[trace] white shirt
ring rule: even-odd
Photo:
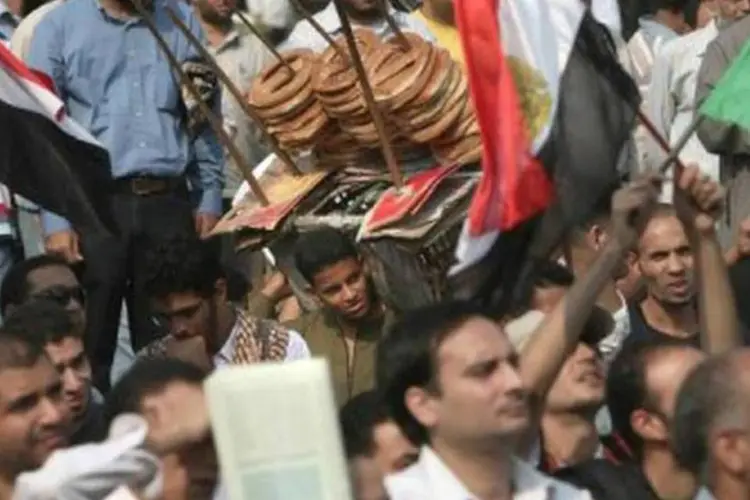
[[[625,340],[629,335],[631,330],[630,317],[628,310],[627,303],[623,295],[618,291],[616,291],[621,303],[620,308],[612,314],[613,322],[613,327],[611,332],[599,342],[598,347],[606,366],[608,367],[620,350]]]
[[[305,20],[298,22],[286,41],[281,44],[279,48],[283,50],[302,48],[308,48],[321,53],[328,45],[324,38]],[[401,29],[414,32],[431,42],[435,42],[435,38],[424,23],[408,14],[394,9],[389,5],[390,13],[396,24]],[[334,4],[332,1],[325,9],[313,16],[327,33],[334,37],[338,36],[341,32],[341,23]],[[381,39],[394,35],[387,22],[383,19],[369,25],[355,25],[373,29]]]
[[[646,95],[646,111],[659,132],[674,146],[691,124],[695,113],[695,96],[697,75],[708,45],[719,33],[714,21],[703,28],[685,36],[666,42],[657,55],[652,71],[651,82]],[[719,157],[708,152],[694,133],[680,154],[680,158],[687,163],[696,163],[700,166],[701,172],[715,180],[719,181]],[[645,144],[645,161],[648,168],[657,168],[667,156],[654,140],[650,138]],[[672,183],[666,183],[662,201],[671,202]]]
[[[424,446],[421,451],[419,460],[408,468],[385,478],[385,484],[390,500],[480,500],[471,493],[467,489],[430,447]],[[514,458],[512,480],[515,487],[513,498],[517,500],[591,500],[590,494],[539,472],[534,467]]]
[[[291,361],[309,359],[311,356],[308,346],[305,341],[299,333],[293,330],[289,330],[289,338],[287,346],[285,362]],[[238,322],[233,329],[229,337],[223,346],[213,357],[213,363],[216,368],[222,368],[230,365],[233,357],[235,343],[240,330]]]

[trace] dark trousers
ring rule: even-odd
[[[117,341],[122,301],[126,299],[132,347],[136,352],[156,338],[157,333],[151,318],[149,303],[144,291],[144,260],[147,247],[176,234],[195,231],[191,206],[186,187],[144,197],[128,192],[120,192],[112,195],[112,208],[119,231],[118,236],[81,233],[81,249],[84,259],[82,281],[87,293],[87,321],[86,346],[93,368],[95,385],[103,392],[109,391],[109,378]]]

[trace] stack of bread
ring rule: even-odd
[[[277,61],[264,70],[255,80],[248,94],[248,101],[263,121],[271,135],[275,137],[281,147],[290,151],[299,152],[308,150],[316,144],[329,123],[328,115],[314,94],[312,88],[312,79],[317,70],[318,60],[314,52],[310,50],[295,50],[287,52],[282,55],[284,62]]]
[[[280,62],[271,65],[254,82],[249,93],[249,101],[283,148],[294,152],[313,151],[317,164],[327,168],[336,169],[360,165],[379,157],[372,153],[379,148],[379,137],[367,105],[358,76],[349,57],[348,47],[343,37],[339,38],[319,56],[308,50],[291,51],[281,55],[294,71],[292,73]],[[428,148],[437,159],[445,163],[470,163],[478,160],[481,154],[481,144],[476,120],[469,97],[467,82],[462,70],[451,58],[447,51],[434,46],[415,34],[407,33],[384,42],[370,29],[355,29],[354,36],[377,104],[383,114],[387,133],[397,152],[409,156],[410,151]]]

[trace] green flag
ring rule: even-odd
[[[712,119],[735,124],[750,130],[750,77],[750,42],[746,42],[740,53],[734,60],[729,68],[723,74],[715,88],[700,108],[700,113]]]

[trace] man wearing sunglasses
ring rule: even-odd
[[[84,336],[86,321],[83,290],[72,270],[60,257],[41,255],[15,264],[8,272],[0,290],[0,309],[4,317],[15,318],[15,322],[35,325],[35,334],[41,336],[47,354],[61,377],[64,400],[71,412],[73,420],[73,432],[70,442],[75,445],[98,440],[104,436],[104,432],[100,397],[92,386],[92,368],[84,347]]]

